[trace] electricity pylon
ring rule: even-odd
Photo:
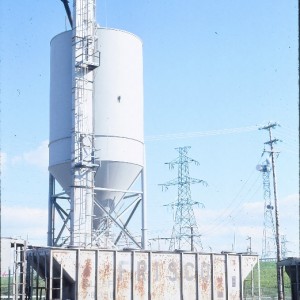
[[[205,181],[189,177],[189,164],[192,163],[199,166],[199,162],[187,156],[188,150],[191,147],[180,147],[175,149],[179,152],[179,157],[168,163],[170,169],[173,169],[178,164],[178,177],[164,184],[159,184],[166,189],[170,186],[178,186],[177,196],[177,200],[173,203],[168,204],[174,209],[176,209],[175,216],[175,222],[172,231],[172,235],[169,250],[189,250],[194,251],[203,249],[197,224],[194,213],[193,206],[201,204],[203,207],[202,203],[192,200],[191,195],[191,190],[190,185],[192,184],[201,183],[207,185]]]
[[[270,180],[271,164],[269,159],[266,159],[261,165],[257,165],[257,170],[262,173],[263,180],[264,202],[264,222],[262,246],[262,258],[271,258],[272,254],[277,255],[273,253],[276,248],[275,241],[275,231],[273,215],[273,211],[274,207],[272,203],[271,197]]]
[[[286,259],[287,257],[288,252],[290,252],[287,248],[287,244],[288,242],[285,235],[282,235],[281,238],[281,253],[282,259]]]

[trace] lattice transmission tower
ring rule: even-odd
[[[262,258],[267,258],[276,257],[275,230],[273,214],[274,207],[272,202],[271,195],[270,179],[271,165],[270,160],[266,159],[262,164],[257,166],[257,170],[262,173],[263,182],[264,202],[264,215],[262,247]]]
[[[286,238],[286,235],[282,235],[281,238],[281,255],[282,259],[286,259],[287,257],[288,252],[290,252],[287,247],[287,244],[288,242]]]
[[[192,163],[199,166],[199,162],[187,156],[189,147],[184,147],[175,148],[179,154],[177,158],[168,163],[170,169],[173,169],[177,164],[178,168],[178,177],[161,185],[165,190],[170,186],[178,186],[177,196],[177,200],[174,202],[167,205],[171,206],[175,211],[175,217],[169,250],[189,250],[194,251],[203,249],[201,241],[200,234],[194,213],[193,206],[198,205],[203,205],[202,203],[192,200],[191,193],[191,184],[201,183],[207,185],[206,181],[190,177],[189,172],[189,164]]]

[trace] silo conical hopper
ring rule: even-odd
[[[132,34],[121,30],[97,28],[97,45],[100,56],[100,66],[94,70],[94,93],[93,113],[95,156],[98,166],[95,170],[95,181],[96,201],[105,205],[110,201],[112,206],[123,197],[124,192],[117,192],[116,190],[124,191],[129,189],[141,172],[144,165],[143,118],[143,80],[142,43],[140,39]],[[68,31],[54,37],[51,42],[50,124],[49,161],[49,171],[65,191],[69,194],[72,183],[71,171],[71,140],[72,118],[72,32]],[[95,208],[95,220],[102,217],[101,209]],[[97,228],[98,222],[94,220],[94,227]]]

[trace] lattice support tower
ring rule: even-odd
[[[73,71],[72,128],[72,181],[73,185],[71,188],[71,246],[84,247],[92,245],[92,224],[94,200],[94,178],[95,170],[94,156],[93,113],[93,94],[94,76],[93,71],[97,66],[95,63],[96,43],[95,0],[75,0],[73,10],[73,57],[74,67]]]
[[[189,250],[194,251],[203,249],[199,230],[194,213],[193,206],[198,205],[203,205],[202,203],[192,200],[191,191],[191,184],[201,183],[207,185],[206,181],[190,177],[189,172],[189,165],[192,163],[199,166],[199,162],[187,156],[190,147],[189,146],[176,148],[179,154],[177,158],[168,163],[170,169],[173,169],[177,164],[178,168],[178,177],[160,186],[166,189],[170,186],[177,186],[177,200],[173,203],[169,204],[175,211],[175,219],[172,231],[172,235],[170,243],[169,250]]]
[[[275,237],[275,229],[273,213],[274,208],[271,197],[270,174],[271,169],[271,165],[269,159],[266,159],[263,164],[257,166],[258,171],[262,173],[263,182],[264,202],[264,223],[262,245],[262,258],[274,258],[276,255],[275,248],[276,250]]]

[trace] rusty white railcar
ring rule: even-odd
[[[224,299],[231,300],[243,299],[244,293],[244,280],[258,263],[258,255],[226,253],[221,254],[186,252],[168,252],[133,250],[124,250],[120,251],[112,250],[76,249],[48,248],[36,248],[27,252],[27,293],[28,300],[43,296],[47,299],[107,299],[122,300],[126,299],[144,300],[148,299],[155,300],[179,300],[186,299],[193,300]]]

